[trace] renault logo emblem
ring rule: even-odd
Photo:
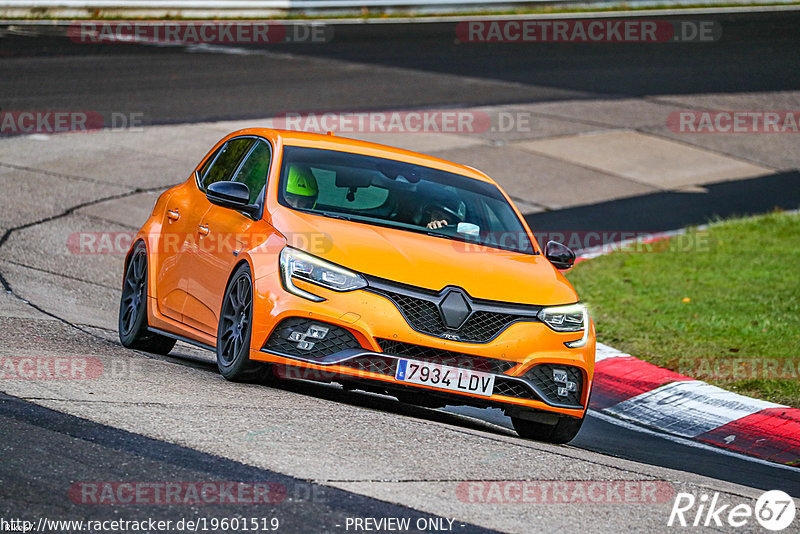
[[[468,300],[462,291],[457,289],[452,289],[446,295],[439,304],[439,309],[441,317],[444,323],[449,329],[458,330],[464,323],[469,316],[472,310]]]

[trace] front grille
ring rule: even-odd
[[[379,338],[377,340],[378,344],[385,353],[433,363],[495,374],[503,374],[517,365],[515,362],[466,354],[414,344]]]
[[[520,316],[516,316],[511,314],[477,311],[468,319],[466,324],[461,329],[461,335],[469,339],[480,341],[489,341],[511,324],[516,321],[521,320]]]
[[[304,318],[295,317],[282,320],[273,331],[264,346],[265,349],[293,356],[308,358],[322,358],[346,349],[358,349],[362,348],[352,333],[345,329],[331,324]],[[308,328],[315,325],[322,326],[329,329],[323,340],[307,339],[315,344],[312,349],[303,349],[298,347],[298,342],[289,340],[289,336],[293,332],[307,333]]]
[[[379,293],[393,301],[404,316],[411,327],[420,332],[442,338],[465,342],[485,343],[494,338],[513,322],[530,318],[510,314],[482,311],[475,311],[458,330],[449,329],[444,323],[439,312],[437,302],[382,290]]]
[[[369,289],[393,302],[413,329],[424,334],[460,342],[485,343],[492,340],[510,325],[519,321],[538,321],[536,315],[540,307],[474,299],[469,300],[472,312],[461,327],[457,329],[448,328],[444,322],[439,310],[439,304],[447,291],[436,292],[374,278],[368,277]]]
[[[435,335],[440,335],[447,331],[439,313],[438,307],[435,302],[412,297],[382,290],[382,294],[392,300],[403,314],[411,326],[418,330]]]
[[[393,358],[385,357],[378,355],[363,355],[340,363],[337,365],[389,376],[394,376],[396,369],[396,360]]]
[[[493,393],[495,395],[500,395],[517,398],[531,400],[540,400],[539,396],[528,386],[519,381],[506,379],[499,377],[496,378]]]
[[[583,373],[578,367],[547,363],[535,365],[530,369],[521,377],[531,382],[545,398],[544,400],[552,404],[558,404],[582,407],[581,401],[583,384]],[[554,381],[553,374],[554,370],[560,370],[566,372],[569,381],[576,384],[576,390],[572,392],[568,392],[566,396],[559,396],[558,391],[559,387],[564,387],[564,383],[558,383]]]

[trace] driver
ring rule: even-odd
[[[429,221],[426,225],[426,229],[439,229],[462,222],[464,222],[466,210],[465,203],[457,199],[449,199],[442,201],[436,201],[429,204],[424,210],[425,220]]]
[[[289,168],[287,177],[286,188],[284,195],[285,200],[290,206],[300,209],[311,209],[315,206],[318,196],[318,186],[316,180],[308,167],[292,164]]]

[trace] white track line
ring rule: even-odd
[[[743,454],[689,439],[644,427],[593,409],[589,409],[587,414],[609,424],[616,425],[631,431],[643,433],[665,439],[678,444],[728,456],[766,466],[779,468],[797,474],[797,468],[792,467]],[[447,408],[438,410],[465,418],[480,421],[508,429],[514,430],[510,419],[497,409],[483,409],[471,408],[462,410],[457,407],[448,406]],[[610,456],[614,456],[607,453],[601,453]]]
[[[671,382],[623,401],[607,408],[603,411],[624,419],[636,421],[644,425],[688,438],[694,438],[730,423],[769,408],[786,408],[784,406],[730,392],[702,381],[687,381]]]
[[[746,455],[715,446],[708,445],[704,443],[644,427],[628,421],[623,420],[593,409],[587,411],[593,416],[603,421],[620,426],[629,430],[640,432],[659,437],[679,444],[704,450],[767,466],[779,468],[797,474],[797,468]]]

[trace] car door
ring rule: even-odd
[[[172,193],[166,203],[157,250],[153,251],[155,258],[155,271],[157,278],[157,305],[160,313],[177,321],[183,322],[183,310],[188,297],[188,278],[196,251],[196,228],[208,207],[208,202],[199,185],[226,146],[225,144],[209,156],[200,169],[195,171],[193,180],[189,180]]]
[[[188,294],[188,279],[187,275],[190,271],[189,265],[192,259],[194,245],[192,239],[196,227],[207,207],[203,205],[205,198],[193,184],[189,183],[176,189],[167,201],[160,235],[158,248],[155,252],[156,272],[158,283],[157,305],[160,313],[174,320],[183,322],[183,311]]]
[[[249,245],[251,227],[255,222],[255,218],[239,211],[210,204],[198,226],[200,237],[192,275],[189,284],[189,294],[184,314],[186,323],[210,335],[216,335],[220,305],[229,274],[237,261],[239,252]],[[235,168],[224,179],[246,183],[250,192],[250,204],[260,204],[272,156],[271,147],[265,140],[250,138],[251,144]]]

